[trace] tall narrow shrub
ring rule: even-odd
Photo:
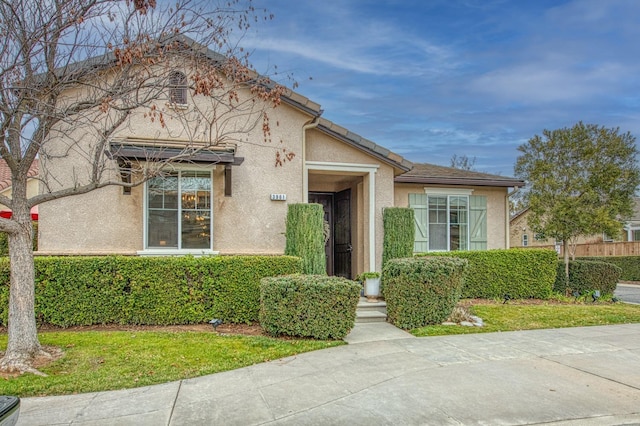
[[[413,251],[415,235],[414,214],[414,210],[410,208],[391,207],[383,210],[384,241],[383,244],[383,258],[382,265],[384,266],[388,260],[396,258],[408,258],[413,256]]]
[[[300,257],[302,261],[303,274],[326,274],[326,264],[324,230],[324,213],[322,205],[312,203],[310,204],[292,204],[288,205],[288,212],[286,222],[286,241],[285,254]]]

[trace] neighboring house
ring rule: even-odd
[[[12,195],[12,179],[11,172],[5,160],[0,159],[0,193],[10,199]],[[35,160],[32,164],[28,172],[27,189],[27,196],[37,195],[39,190],[39,186],[37,178],[39,170],[39,161]],[[11,218],[11,210],[6,206],[0,204],[0,217]],[[38,220],[38,208],[37,206],[33,208],[31,213],[34,220]]]
[[[270,111],[272,143],[265,143],[261,128],[249,130],[235,144],[202,151],[187,162],[175,165],[168,176],[153,179],[128,191],[116,186],[103,188],[90,193],[47,202],[40,207],[42,214],[39,226],[39,254],[209,255],[216,254],[283,254],[285,245],[285,221],[288,203],[322,203],[331,231],[327,247],[327,269],[329,274],[351,277],[368,270],[380,270],[383,240],[382,211],[391,206],[413,207],[416,212],[416,251],[509,248],[508,217],[508,188],[525,184],[520,180],[426,164],[413,164],[396,154],[321,117],[320,105],[292,91],[288,91],[277,108]],[[112,139],[110,156],[119,162],[153,160],[186,142],[178,136],[184,131],[181,120],[166,120],[166,128],[154,127],[139,113]],[[42,164],[48,176],[78,178],[84,166],[71,157],[59,157]],[[171,91],[167,95],[166,117],[180,113],[171,110],[177,95],[183,111],[207,111],[204,97]],[[283,145],[291,155],[285,164],[276,167],[273,156]],[[46,182],[53,189],[57,182]]]
[[[514,215],[510,220],[510,247],[534,247],[554,245],[562,243],[552,238],[547,238],[543,235],[533,232],[528,223],[528,218],[531,211],[527,208]],[[634,197],[634,214],[624,225],[619,235],[615,236],[609,236],[605,234],[600,234],[588,236],[581,236],[577,238],[575,244],[592,244],[605,242],[624,241],[640,241],[640,197]]]

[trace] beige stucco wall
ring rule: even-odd
[[[478,187],[472,186],[463,188],[473,190],[472,195],[487,196],[487,249],[501,249],[508,248],[506,224],[507,222],[507,188]],[[399,207],[408,207],[410,193],[419,193],[424,194],[425,187],[432,188],[451,188],[460,189],[460,186],[434,185],[395,183],[395,205]]]
[[[237,145],[236,156],[245,158],[243,164],[232,168],[232,196],[224,197],[224,166],[198,165],[197,167],[213,169],[213,205],[214,249],[223,253],[282,253],[284,249],[284,232],[287,203],[302,202],[302,161],[301,154],[302,128],[310,117],[286,105],[273,109],[268,109],[271,125],[270,141],[265,141],[261,120],[257,121],[258,125],[246,131],[246,116],[238,123],[227,122],[227,141]],[[108,187],[85,194],[52,201],[41,205],[40,242],[39,250],[43,253],[113,253],[134,254],[144,248],[143,234],[144,214],[143,203],[144,185],[133,189],[131,195],[124,195],[121,187]],[[189,110],[181,111],[165,107],[166,127],[161,127],[158,122],[151,123],[142,111],[134,116],[113,139],[149,138],[159,141],[182,141],[187,137],[187,116],[197,114],[192,104]],[[78,149],[69,150],[70,142],[58,141],[48,149],[59,153],[68,151],[67,155],[44,162],[49,184],[53,190],[80,181],[88,175],[87,151]],[[95,129],[80,125],[67,134],[73,140],[82,140],[87,146],[95,141]],[[276,167],[276,152],[284,148],[296,154],[294,158],[280,167]],[[209,101],[200,96],[189,100],[203,113],[211,112]],[[287,194],[287,201],[270,201],[271,193]],[[107,162],[108,171],[104,176],[113,178],[113,163]],[[207,134],[202,132],[199,139],[206,140]],[[47,191],[47,186],[42,186],[41,191]],[[245,132],[239,132],[243,125]]]

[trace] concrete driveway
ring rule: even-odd
[[[636,284],[622,284],[618,284],[614,293],[620,300],[627,303],[640,304],[640,285]]]
[[[359,324],[355,329],[359,343],[304,354],[219,374],[137,389],[65,396],[23,399],[19,425],[399,425],[605,425],[640,424],[640,324],[418,338],[412,338],[402,332],[392,335],[389,323]],[[383,334],[387,340],[375,340]]]

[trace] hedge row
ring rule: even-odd
[[[36,278],[36,315],[38,323],[43,323],[66,327],[77,325],[110,324],[136,324],[159,325],[201,323],[215,318],[234,323],[247,323],[257,321],[259,316],[259,284],[261,278],[301,272],[301,260],[295,257],[283,256],[141,257],[106,256],[102,257],[39,257],[35,258]],[[6,325],[8,315],[9,263],[7,258],[0,260],[0,322]]]
[[[422,253],[415,256],[446,256],[463,258],[469,260],[469,267],[462,290],[462,298],[501,298],[508,294],[511,298],[533,298],[546,299],[550,297],[556,277],[557,267],[557,254],[554,250],[536,249],[502,249],[500,250],[474,251],[457,251],[442,253]]]
[[[622,269],[622,274],[620,279],[626,281],[640,281],[640,256],[610,256],[606,257],[579,257],[575,260],[594,260],[609,263],[616,265]]]
[[[566,292],[570,295],[577,291],[581,294],[585,294],[592,291],[599,290],[602,295],[613,295],[621,275],[622,269],[614,264],[600,261],[588,260],[577,260],[569,262],[569,279],[567,283],[565,272],[565,263],[562,261],[558,262],[557,277],[554,286],[554,291],[565,294]]]
[[[322,275],[292,275],[288,276],[263,278],[260,287],[261,299],[260,322],[265,331],[272,335],[284,335],[316,338],[321,339],[343,339],[353,327],[355,322],[356,310],[361,288],[360,284],[340,277],[330,277]]]
[[[400,328],[411,329],[431,324],[439,324],[449,316],[460,298],[465,269],[469,263],[465,259],[438,257],[423,257],[418,258],[393,259],[388,262],[383,270],[384,295],[387,305],[388,321]]]

